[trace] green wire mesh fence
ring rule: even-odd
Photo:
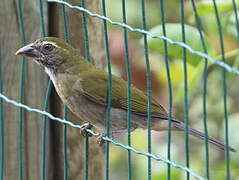
[[[180,17],[182,42],[174,41],[167,37],[167,33],[165,25],[164,8],[164,1],[160,0],[160,4],[162,28],[162,35],[155,35],[147,30],[147,23],[145,8],[145,1],[141,0],[142,28],[135,28],[127,24],[125,0],[122,0],[122,22],[118,22],[114,21],[107,16],[105,0],[102,0],[102,15],[90,11],[84,7],[85,3],[84,0],[81,0],[81,6],[74,6],[62,0],[48,0],[48,2],[54,2],[62,5],[62,9],[65,37],[66,42],[69,42],[68,30],[65,12],[65,5],[69,8],[76,9],[82,12],[86,55],[87,60],[90,61],[90,55],[86,19],[86,15],[101,19],[103,23],[105,45],[109,79],[108,103],[107,112],[107,124],[106,137],[102,137],[106,142],[106,150],[105,179],[109,180],[109,143],[122,147],[128,151],[128,180],[132,179],[131,152],[148,157],[148,179],[151,180],[151,168],[152,170],[151,160],[162,161],[168,165],[167,170],[168,175],[167,178],[170,179],[171,167],[178,168],[187,173],[187,180],[192,176],[198,179],[210,179],[209,162],[209,157],[207,125],[207,110],[206,105],[207,83],[207,73],[208,61],[222,68],[222,85],[224,108],[225,138],[225,144],[228,148],[228,122],[227,101],[226,76],[226,71],[239,75],[239,71],[226,63],[225,57],[225,53],[222,35],[222,29],[217,6],[216,1],[212,0],[215,13],[220,41],[221,60],[215,59],[209,56],[206,44],[202,31],[202,27],[194,0],[191,1],[198,31],[200,36],[200,40],[203,48],[203,52],[198,51],[186,44],[184,8],[184,1],[180,0]],[[151,148],[151,82],[148,44],[147,40],[149,37],[163,40],[165,63],[168,83],[169,105],[169,115],[167,160],[152,153]],[[128,117],[127,115],[128,123],[128,144],[126,145],[109,138],[110,131],[109,127],[110,121],[110,113],[112,90],[111,66],[107,27],[107,23],[123,28],[127,74],[128,80]],[[130,116],[131,110],[131,83],[130,60],[128,46],[128,31],[139,33],[143,35],[144,52],[146,65],[147,89],[148,103],[148,116],[147,121],[148,129],[147,133],[148,145],[148,152],[143,152],[131,147],[131,135],[130,131],[131,127],[131,120]],[[190,163],[188,137],[188,84],[186,59],[188,51],[205,59],[204,60],[203,83],[203,118],[205,138],[205,163],[206,177],[199,175],[190,169]],[[172,84],[170,74],[168,48],[168,43],[182,48],[184,73],[184,120],[186,125],[185,138],[186,162],[186,166],[171,161],[171,125],[173,100],[172,89]],[[0,46],[0,89],[1,135],[1,174],[0,179],[3,179],[4,169],[4,118],[2,106],[3,100],[15,106],[19,107],[19,180],[23,179],[22,174],[22,133],[23,109],[43,115],[42,144],[42,179],[45,179],[45,174],[46,164],[45,160],[46,146],[46,119],[49,118],[60,122],[64,124],[63,133],[64,173],[64,179],[67,180],[67,139],[66,134],[68,125],[75,128],[82,128],[80,126],[67,121],[67,107],[65,106],[63,119],[56,117],[47,112],[52,84],[51,80],[49,82],[45,102],[44,110],[35,109],[23,104],[23,95],[24,65],[25,59],[23,56],[22,63],[20,96],[19,103],[9,98],[2,93],[1,52],[2,50]],[[24,25],[22,11],[22,1],[18,0],[18,8],[20,23],[20,27],[22,35],[22,45],[26,45],[26,39],[24,31]],[[88,180],[88,137],[85,137],[85,165],[84,169],[85,175],[84,179]],[[42,36],[46,37],[45,25],[43,15],[43,11],[42,0],[39,0],[42,32]],[[225,152],[226,166],[226,179],[230,180],[229,150],[227,147]],[[235,16],[237,27],[237,40],[239,44],[239,24],[236,4],[235,0],[231,0]],[[99,135],[90,129],[86,130],[94,136]]]

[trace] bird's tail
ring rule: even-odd
[[[226,147],[224,143],[218,140],[217,140],[214,138],[208,136],[208,142],[215,145],[216,146],[222,150],[225,150]],[[188,133],[193,136],[197,137],[203,140],[205,139],[205,135],[201,132],[197,130],[190,127],[188,127]],[[177,129],[180,130],[185,131],[186,129],[185,124],[181,122],[177,121],[172,121],[172,127]],[[233,148],[229,146],[230,147],[228,147],[230,151],[235,152],[237,151]]]

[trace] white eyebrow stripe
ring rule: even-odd
[[[44,40],[43,45],[46,44],[51,44],[55,46],[56,47],[60,47],[58,46],[57,45],[57,44],[53,42],[45,41]]]

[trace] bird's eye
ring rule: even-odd
[[[54,46],[53,45],[48,43],[49,44],[45,44],[43,45],[43,49],[45,52],[49,52],[53,50]]]

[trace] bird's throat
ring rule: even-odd
[[[56,82],[56,72],[53,71],[55,70],[45,67],[45,71],[48,75],[52,81],[55,86],[56,84],[55,85]]]

